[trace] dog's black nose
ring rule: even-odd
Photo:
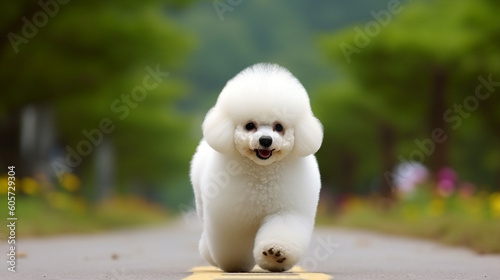
[[[261,145],[266,148],[270,147],[272,143],[272,137],[268,136],[263,136],[259,138],[259,141],[260,145]]]

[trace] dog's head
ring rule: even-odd
[[[259,165],[267,165],[287,157],[303,157],[314,153],[320,148],[323,137],[323,130],[321,124],[314,116],[311,110],[307,93],[298,80],[287,70],[277,65],[271,64],[257,64],[244,70],[228,82],[220,94],[216,104],[208,113],[203,124],[203,132],[205,140],[214,149],[223,154],[240,154],[252,160]]]

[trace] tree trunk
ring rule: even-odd
[[[382,161],[382,173],[389,172],[393,170],[396,160],[395,161],[394,150],[395,142],[396,142],[394,130],[392,126],[386,123],[381,123],[379,128],[380,136],[381,153]],[[386,198],[392,199],[393,195],[392,182],[383,178],[380,184],[380,195]]]
[[[1,167],[0,174],[4,174],[7,173],[7,166],[16,166],[15,171],[18,177],[22,177],[26,173],[21,164],[19,158],[19,128],[20,124],[19,111],[15,111],[11,113],[6,113],[5,116],[0,116],[0,161]]]
[[[342,193],[352,193],[355,186],[355,180],[354,180],[356,164],[355,161],[355,157],[348,151],[340,151],[340,185]]]
[[[446,70],[438,67],[432,70],[431,77],[432,82],[431,97],[430,120],[429,122],[428,135],[431,136],[433,130],[438,128],[443,130],[448,139],[442,143],[435,143],[435,148],[433,154],[430,155],[430,162],[429,162],[431,171],[435,174],[440,169],[448,165],[448,150],[450,138],[448,125],[445,121],[443,116],[446,109],[446,105],[447,75]]]

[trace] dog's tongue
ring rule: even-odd
[[[259,149],[258,151],[260,156],[264,158],[266,158],[270,156],[271,152],[270,150]]]

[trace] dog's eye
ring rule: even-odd
[[[282,132],[284,128],[283,127],[282,125],[278,123],[279,124],[276,124],[274,129],[276,130],[274,131],[281,132]]]
[[[246,124],[245,129],[249,131],[251,131],[255,129],[255,124],[251,122],[250,122]]]

